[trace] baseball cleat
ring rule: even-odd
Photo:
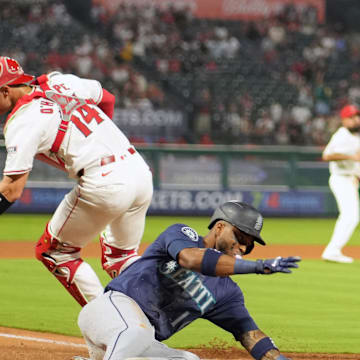
[[[351,263],[355,260],[353,258],[346,256],[341,253],[337,253],[339,254],[324,254],[321,256],[323,260],[330,261],[330,262],[347,263]]]
[[[71,360],[92,360],[90,358],[86,358],[81,356],[75,356],[71,358],[73,359]]]

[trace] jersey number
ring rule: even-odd
[[[89,136],[92,132],[86,124],[89,124],[94,118],[98,125],[99,124],[105,120],[100,117],[100,116],[96,109],[92,108],[86,104],[79,108],[78,107],[77,112],[81,115],[82,119],[81,121],[80,118],[75,115],[71,115],[71,120],[79,130],[80,131],[85,135],[85,137]]]

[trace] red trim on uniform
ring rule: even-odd
[[[57,236],[59,236],[65,225],[69,219],[74,210],[78,203],[80,195],[80,189],[79,192],[77,196],[77,198],[74,205],[63,224],[57,234]]]
[[[66,170],[63,162],[61,162],[61,164],[58,163],[49,157],[42,153],[38,154],[36,154],[35,158],[50,165],[59,169],[66,172]]]
[[[7,117],[5,123],[13,116],[15,112],[19,110],[20,107],[30,102],[35,98],[44,97],[42,98],[47,98],[44,92],[42,92],[46,90],[51,90],[46,82],[48,79],[47,75],[41,75],[41,76],[37,78],[34,82],[35,84],[39,84],[40,87],[43,91],[40,91],[37,90],[30,94],[22,96],[16,103],[13,109]]]
[[[66,172],[65,165],[63,161],[60,164],[54,160],[44,154],[40,153],[42,154],[37,154],[35,155],[35,159],[39,160],[47,164],[57,168],[58,169]]]
[[[13,116],[15,112],[19,110],[19,108],[28,103],[31,102],[34,98],[45,97],[42,91],[35,91],[31,94],[22,96],[16,103],[13,109],[7,117],[5,121],[5,126],[7,122],[12,116]]]
[[[6,175],[12,175],[14,173],[26,173],[32,170],[30,169],[32,168],[30,168],[25,170],[9,171],[4,171],[3,174]]]
[[[130,147],[129,149],[128,147],[128,151],[131,155],[135,154],[136,150],[132,147]]]
[[[97,106],[111,119],[113,118],[115,103],[115,96],[111,93],[105,89],[103,87],[103,92],[101,100],[98,104]]]
[[[46,83],[50,80],[49,79],[47,74],[44,74],[36,78],[36,80],[34,82],[35,85],[39,85],[42,86],[40,85]]]

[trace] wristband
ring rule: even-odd
[[[239,274],[256,273],[257,271],[257,262],[253,261],[245,260],[237,258],[236,258],[234,266],[234,274]]]
[[[201,273],[205,275],[212,276],[216,276],[216,266],[219,259],[223,254],[215,249],[207,248],[205,252],[202,260],[201,269]]]
[[[251,350],[250,353],[256,360],[261,360],[262,357],[270,350],[278,350],[278,349],[275,345],[270,337],[265,337],[258,341]]]
[[[0,193],[0,214],[4,213],[13,203],[14,202],[9,202],[4,196],[4,195]]]

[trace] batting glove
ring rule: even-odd
[[[261,274],[270,274],[278,272],[287,273],[289,273],[293,272],[289,269],[291,268],[298,268],[298,266],[297,262],[301,261],[301,258],[297,256],[284,258],[279,256],[274,259],[257,260],[256,273]]]

